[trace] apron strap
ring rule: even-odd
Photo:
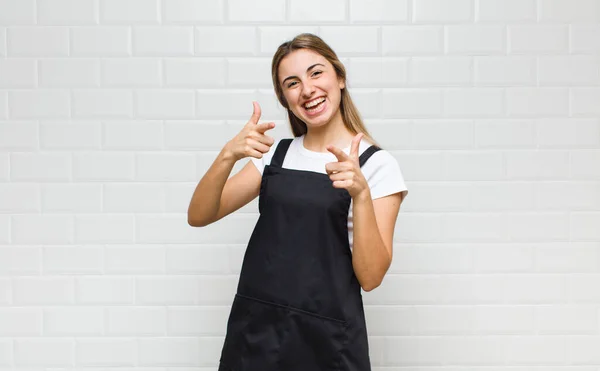
[[[381,148],[378,147],[374,145],[372,145],[364,151],[360,156],[359,159],[360,167],[362,167],[367,160],[371,157],[371,155],[380,150]]]
[[[279,142],[272,159],[270,163],[271,166],[278,167],[282,167],[283,161],[287,152],[288,149],[293,139],[287,138],[288,139],[283,139]]]

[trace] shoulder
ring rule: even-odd
[[[402,192],[407,193],[407,189],[401,169],[397,160],[391,153],[384,149],[380,149],[372,154],[362,167],[361,170],[370,187],[373,199],[386,196],[398,192]]]

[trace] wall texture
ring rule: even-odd
[[[278,121],[273,137],[290,136],[284,113],[274,97],[270,76],[270,59],[278,44],[301,32],[316,32],[337,51],[349,70],[348,87],[375,138],[398,158],[410,191],[398,218],[393,265],[382,286],[364,295],[375,371],[430,371],[497,370],[600,371],[600,0],[14,0],[0,0],[0,370],[57,369],[215,371],[245,246],[257,217],[256,201],[206,229],[187,226],[186,209],[194,187],[221,148],[251,116],[253,99],[262,104],[264,121]]]

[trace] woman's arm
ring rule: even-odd
[[[393,254],[393,240],[394,230],[402,198],[402,192],[372,200],[370,192],[367,188],[353,199],[353,246],[352,259],[354,270],[363,290],[370,291],[380,285],[391,263]]]

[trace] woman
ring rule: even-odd
[[[205,226],[220,219],[243,206],[259,195],[260,216],[247,247],[227,326],[227,333],[220,359],[220,371],[370,371],[367,335],[361,290],[370,291],[380,284],[391,263],[393,232],[400,205],[407,192],[398,164],[390,154],[374,145],[346,88],[346,70],[332,49],[317,36],[303,33],[278,47],[272,62],[273,84],[279,101],[287,110],[294,138],[276,141],[264,133],[275,126],[274,122],[258,123],[261,113],[258,103],[254,103],[254,113],[241,132],[226,144],[195,190],[188,211],[188,223],[193,226]],[[242,170],[228,179],[235,162],[246,157],[252,157]]]

